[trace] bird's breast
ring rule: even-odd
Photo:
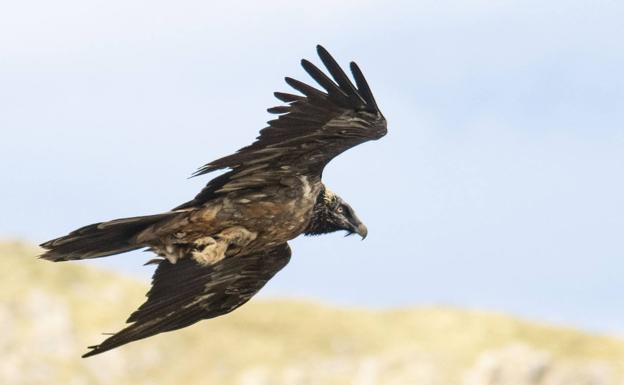
[[[235,206],[240,215],[241,222],[245,222],[244,226],[257,230],[258,237],[254,243],[273,244],[282,243],[294,238],[303,232],[312,216],[312,210],[321,187],[320,183],[315,183],[304,176],[284,180],[278,188],[270,188],[257,192],[238,196],[228,204]]]

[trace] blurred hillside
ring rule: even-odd
[[[203,322],[181,331],[156,336],[89,359],[80,358],[86,347],[103,340],[101,333],[118,331],[132,310],[142,303],[148,285],[74,263],[49,263],[35,259],[37,248],[18,242],[0,242],[0,269],[4,277],[0,282],[0,384],[54,385],[119,384],[312,385],[316,384],[367,385],[385,384],[454,385],[623,385],[624,341],[611,338],[517,320],[504,315],[440,308],[419,308],[394,311],[347,310],[294,301],[256,300],[227,316]]]

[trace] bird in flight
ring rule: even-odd
[[[289,262],[291,252],[288,241],[302,234],[315,235],[344,230],[349,234],[357,233],[364,239],[368,231],[349,204],[328,189],[321,180],[322,172],[329,161],[346,150],[364,142],[381,138],[387,133],[386,122],[360,69],[354,62],[349,63],[355,85],[323,46],[317,46],[317,53],[330,76],[305,59],[300,62],[305,71],[321,86],[322,90],[288,77],[284,81],[301,94],[273,93],[284,105],[267,109],[278,116],[262,129],[256,141],[232,154],[203,165],[194,175],[200,175],[222,169],[229,170],[210,181],[192,200],[164,213],[118,219],[89,225],[40,245],[46,250],[39,258],[55,262],[103,257],[143,248],[153,252],[158,256],[147,263],[158,264],[146,300],[127,320],[128,326],[90,349],[83,357],[95,355],[137,340],[188,326],[202,320],[216,317],[231,312],[248,301],[281,269]]]

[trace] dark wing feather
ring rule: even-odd
[[[183,328],[204,319],[216,317],[230,312],[247,302],[255,294],[280,270],[289,262],[291,253],[290,247],[285,243],[268,250],[243,256],[229,257],[216,264],[207,266],[200,265],[191,258],[184,258],[173,264],[166,260],[161,261],[153,276],[152,287],[147,294],[147,301],[131,314],[127,322],[132,324],[107,339],[99,345],[90,347],[91,351],[87,352],[83,357],[95,355],[130,342],[165,332]]]
[[[386,134],[386,121],[377,106],[366,80],[355,63],[350,65],[356,85],[354,85],[330,54],[322,46],[317,46],[318,55],[330,74],[331,78],[309,61],[303,59],[301,63],[306,72],[324,89],[318,89],[298,80],[287,77],[286,82],[304,96],[276,92],[275,97],[289,105],[270,108],[268,112],[282,114],[276,119],[269,121],[269,126],[261,130],[255,142],[231,155],[216,160],[201,167],[194,175],[199,175],[222,169],[230,169],[230,171],[213,180],[193,200],[178,207],[185,208],[199,205],[221,194],[240,189],[252,189],[277,183],[286,176],[307,175],[319,178],[326,164],[343,151],[366,141],[379,139]]]
[[[365,103],[360,94],[348,77],[335,60],[329,53],[329,52],[319,45],[317,49],[319,56],[326,67],[332,76],[343,90],[347,91],[346,94],[354,106],[359,106],[364,109]]]

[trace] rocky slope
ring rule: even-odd
[[[394,311],[343,310],[304,302],[255,300],[228,316],[203,322],[179,332],[168,333],[88,359],[79,358],[86,346],[101,341],[101,331],[115,331],[123,326],[123,320],[142,300],[148,285],[77,264],[54,264],[36,260],[37,248],[18,242],[0,242],[0,331],[0,384],[54,385],[113,384],[169,384],[268,385],[323,384],[374,385],[378,384],[461,385],[623,385],[624,341],[609,337],[588,335],[578,331],[535,324],[496,314],[440,308],[418,308]]]

